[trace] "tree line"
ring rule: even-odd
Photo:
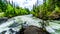
[[[10,3],[5,0],[4,1],[0,0],[0,13],[1,15],[0,16],[5,17],[10,17],[8,18],[20,15],[26,15],[24,14],[28,15],[26,14],[32,14],[36,17],[40,18],[41,19],[47,20],[52,19],[56,19],[60,17],[60,0],[43,0],[43,4],[42,4],[38,6],[39,5],[35,6],[37,5],[33,5],[33,9],[31,11],[27,8],[23,8],[18,6],[12,6],[14,5]],[[13,3],[13,2],[12,1],[12,3]]]

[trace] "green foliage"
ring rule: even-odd
[[[0,1],[0,8],[2,11],[3,12],[6,10],[7,4],[1,0]]]
[[[6,0],[2,1],[3,0],[0,0],[0,18],[1,16],[10,18],[15,16],[22,15],[30,14],[30,13],[29,9],[25,8],[24,9],[18,6],[15,7],[11,4],[6,2]],[[4,12],[4,14],[1,13]]]
[[[59,8],[60,3],[59,5],[60,1],[58,0],[44,0],[44,3],[43,4],[36,7],[35,5],[33,8],[33,12],[31,13],[35,16],[45,20],[48,19],[46,20],[51,19],[53,19],[51,17],[53,16],[54,19],[57,17],[53,15],[55,15],[59,16],[60,14],[60,6]],[[58,18],[59,18],[59,17],[58,16]]]
[[[4,17],[5,16],[4,12],[0,12],[0,18]]]
[[[49,16],[54,16],[52,15],[56,14],[60,15],[60,3],[59,5],[60,1],[58,0],[44,0],[44,4],[37,6],[33,6],[33,7],[32,11],[29,11],[29,9],[25,8],[24,9],[20,7],[19,6],[15,7],[8,3],[4,3],[7,1],[5,0],[5,2],[4,2],[1,0],[0,1],[0,13],[4,12],[4,16],[6,17],[10,17],[8,18],[20,15],[26,15],[24,14],[28,15],[26,14],[32,14],[37,17],[44,19],[48,19],[51,17]],[[53,12],[54,12],[54,13],[53,14]],[[49,18],[48,18],[48,17],[49,17]]]
[[[2,12],[1,8],[0,11],[1,12]]]
[[[5,16],[12,17],[12,15],[11,15],[13,12],[13,8],[9,3],[6,8],[7,8],[5,12]]]
[[[22,15],[29,14],[29,10],[26,8],[24,9],[18,6],[16,7],[14,7],[9,4],[8,3],[7,8],[5,14],[5,16],[11,18],[9,17],[19,16],[17,15]]]

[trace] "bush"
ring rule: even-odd
[[[4,17],[5,16],[4,12],[1,12],[0,14],[0,18]]]
[[[24,9],[20,7],[13,7],[9,4],[8,4],[5,14],[5,16],[11,18],[9,17],[19,16],[17,15],[22,15],[29,14],[29,10],[25,8],[26,9]]]

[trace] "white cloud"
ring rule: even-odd
[[[36,0],[9,0],[12,1],[16,4],[19,5],[19,6],[24,8],[25,7],[30,8],[28,9],[32,8],[33,4],[34,4],[38,1]],[[38,0],[40,5],[41,3],[42,5],[42,0]]]

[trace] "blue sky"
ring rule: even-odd
[[[12,1],[17,5],[23,8],[26,7],[24,8],[29,8],[31,10],[33,6],[34,3],[34,6],[37,1],[37,0],[36,0],[6,0],[11,2]],[[38,0],[39,2],[39,4],[42,4],[43,2],[43,0]]]

